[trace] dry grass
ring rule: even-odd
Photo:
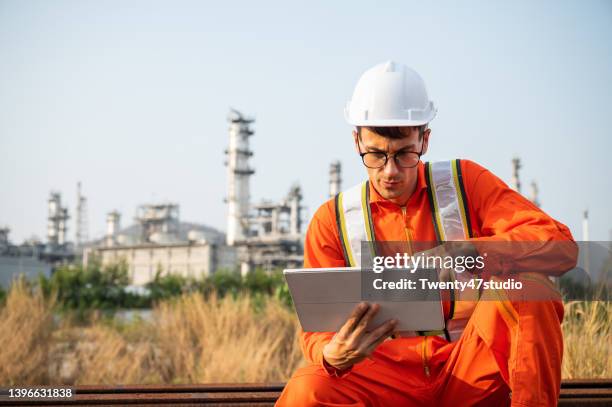
[[[129,324],[106,321],[96,316],[85,326],[81,326],[73,318],[65,317],[61,323],[52,327],[51,305],[38,294],[31,294],[23,287],[16,284],[0,314],[0,384],[125,384],[231,382],[271,382],[286,381],[290,375],[303,361],[297,340],[298,324],[293,312],[274,299],[268,299],[257,307],[247,295],[236,299],[211,297],[206,300],[199,294],[186,295],[160,304],[154,310],[150,321],[137,321]]]
[[[573,301],[565,304],[565,318],[562,326],[564,334],[565,345],[562,372],[562,376],[567,379],[580,378],[612,378],[612,303],[600,301],[585,302]]]
[[[151,343],[143,340],[133,344],[129,342],[117,331],[101,324],[96,324],[82,331],[80,340],[77,345],[74,357],[77,363],[74,380],[70,381],[76,384],[111,384],[162,383],[161,377],[158,372],[156,361]]]
[[[32,293],[23,280],[19,279],[14,282],[4,305],[0,310],[0,383],[4,385],[44,383],[48,381],[48,376],[47,372],[49,349],[53,318],[51,310],[53,304],[45,300],[39,291]]]
[[[195,294],[182,297],[175,302],[167,302],[160,305],[154,313],[157,329],[157,343],[164,358],[161,364],[164,379],[169,382],[191,383],[198,382],[268,382],[286,380],[303,359],[297,344],[297,323],[292,313],[276,301],[268,301],[260,312],[254,313],[252,301],[249,297],[219,299],[214,296],[205,301],[201,295]]]
[[[61,364],[57,364],[56,370],[64,383],[87,384],[182,383],[226,382],[270,382],[287,380],[292,371],[303,361],[297,342],[297,322],[290,311],[274,300],[267,301],[257,313],[249,297],[219,299],[214,296],[206,300],[199,294],[191,294],[163,303],[154,309],[152,321],[141,321],[128,325],[109,324],[96,319],[89,327],[82,329],[64,327],[62,334],[64,342],[71,344],[64,347],[64,354],[70,355]]]
[[[285,381],[297,367],[304,363],[297,341],[298,324],[294,313],[275,300],[269,299],[256,307],[251,297],[243,296],[236,299],[211,297],[207,299],[198,294],[187,295],[162,303],[154,309],[151,320],[128,323],[109,322],[99,318],[93,319],[84,327],[67,317],[62,322],[54,325],[50,311],[52,304],[19,282],[10,292],[0,314],[0,384],[101,384],[243,382],[266,382]],[[594,302],[571,302],[566,304],[566,316],[563,326],[565,337],[563,378],[583,378],[612,377],[611,344],[611,325],[612,303]]]

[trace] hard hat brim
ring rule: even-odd
[[[435,117],[437,113],[437,109],[433,109],[430,115],[424,120],[417,120],[395,119],[369,119],[356,120],[350,117],[349,113],[347,109],[344,109],[344,115],[345,119],[349,124],[354,126],[369,127],[398,127],[421,126],[427,124],[432,121]]]
[[[402,127],[421,126],[430,122],[428,121],[419,121],[397,120],[374,120],[354,121],[347,119],[347,122],[351,125],[355,126],[368,127]]]

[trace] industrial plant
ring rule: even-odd
[[[127,226],[121,226],[124,215],[115,210],[108,211],[106,218],[106,234],[101,238],[88,240],[87,201],[78,183],[74,219],[74,243],[68,240],[70,213],[59,192],[50,192],[47,208],[47,242],[31,240],[16,246],[9,241],[9,228],[0,228],[0,285],[7,286],[13,277],[19,273],[33,278],[38,274],[51,275],[54,266],[80,260],[86,266],[95,259],[104,266],[121,260],[126,262],[132,285],[141,286],[152,280],[159,273],[177,274],[187,277],[201,278],[222,269],[239,272],[244,275],[257,268],[265,270],[301,266],[303,260],[304,214],[302,189],[298,184],[288,186],[286,196],[279,201],[263,200],[257,203],[252,202],[250,182],[255,172],[250,162],[254,153],[250,148],[249,140],[255,133],[252,127],[255,121],[232,109],[228,116],[228,147],[225,152],[227,172],[227,222],[226,233],[206,225],[181,221],[179,204],[170,202],[144,204],[135,209],[135,216],[128,219]],[[341,162],[335,161],[329,165],[329,197],[335,196],[342,188]],[[513,158],[511,186],[521,193],[519,174],[521,166],[519,158]],[[530,199],[539,206],[537,185],[532,182]]]
[[[109,212],[106,221],[106,236],[102,239],[87,243],[83,251],[83,262],[86,266],[94,256],[104,265],[124,259],[127,263],[133,285],[142,285],[152,280],[158,272],[169,273],[198,278],[209,275],[220,269],[240,271],[243,275],[257,268],[268,270],[301,265],[303,253],[303,230],[302,193],[299,185],[291,186],[285,198],[279,202],[265,200],[257,204],[251,203],[250,180],[254,173],[249,161],[253,155],[249,145],[249,138],[254,136],[253,119],[244,117],[239,111],[231,110],[228,116],[229,128],[228,148],[225,152],[226,158],[228,188],[226,201],[228,213],[226,234],[206,225],[182,222],[179,217],[179,205],[175,203],[160,203],[140,205],[134,219],[135,223],[125,228],[121,227],[121,214],[116,211]]]
[[[27,240],[18,246],[11,242],[9,237],[10,227],[0,227],[0,287],[8,287],[16,276],[22,275],[29,279],[35,278],[41,274],[48,277],[51,273],[55,265],[75,260],[75,247],[67,238],[69,216],[67,207],[63,204],[60,193],[52,191],[47,203],[47,239],[46,243],[34,238]],[[83,208],[86,199],[80,196],[80,185],[79,183],[77,208]]]

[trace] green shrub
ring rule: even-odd
[[[39,284],[46,296],[54,295],[61,308],[82,310],[93,309],[109,310],[129,306],[140,301],[135,294],[126,291],[129,281],[127,266],[126,262],[122,261],[101,268],[100,263],[93,261],[85,268],[77,264],[63,265],[58,267],[49,278],[39,276]]]
[[[145,285],[149,293],[149,300],[154,303],[162,300],[181,295],[181,294],[196,291],[198,286],[197,281],[191,278],[187,278],[176,274],[169,274],[163,275],[163,270],[158,268],[154,279]]]
[[[289,307],[293,304],[281,270],[267,272],[257,269],[243,277],[236,271],[222,269],[205,278],[197,279],[186,277],[176,274],[168,274],[159,266],[153,280],[145,285],[145,290],[133,290],[128,287],[130,282],[127,263],[122,261],[102,267],[98,259],[93,259],[86,268],[78,264],[63,265],[57,268],[49,278],[39,275],[39,285],[46,296],[54,296],[61,310],[76,310],[78,315],[84,316],[89,310],[113,311],[122,308],[147,308],[158,302],[188,293],[201,292],[206,297],[213,293],[220,298],[229,295],[235,298],[242,293],[252,296],[255,304],[263,304],[267,298],[276,298]],[[0,291],[0,301],[3,295]]]
[[[243,290],[243,279],[239,273],[227,270],[219,270],[207,278],[205,279],[209,281],[204,283],[205,294],[208,294],[212,290],[216,291],[217,295],[221,297],[229,294],[235,297]]]

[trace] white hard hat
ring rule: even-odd
[[[345,109],[345,117],[348,123],[357,126],[378,126],[382,127],[401,126],[420,126],[428,123],[437,115],[433,102],[429,100],[424,82],[418,73],[405,65],[389,61],[375,66],[364,73],[360,78],[355,88],[352,99],[348,103]]]

